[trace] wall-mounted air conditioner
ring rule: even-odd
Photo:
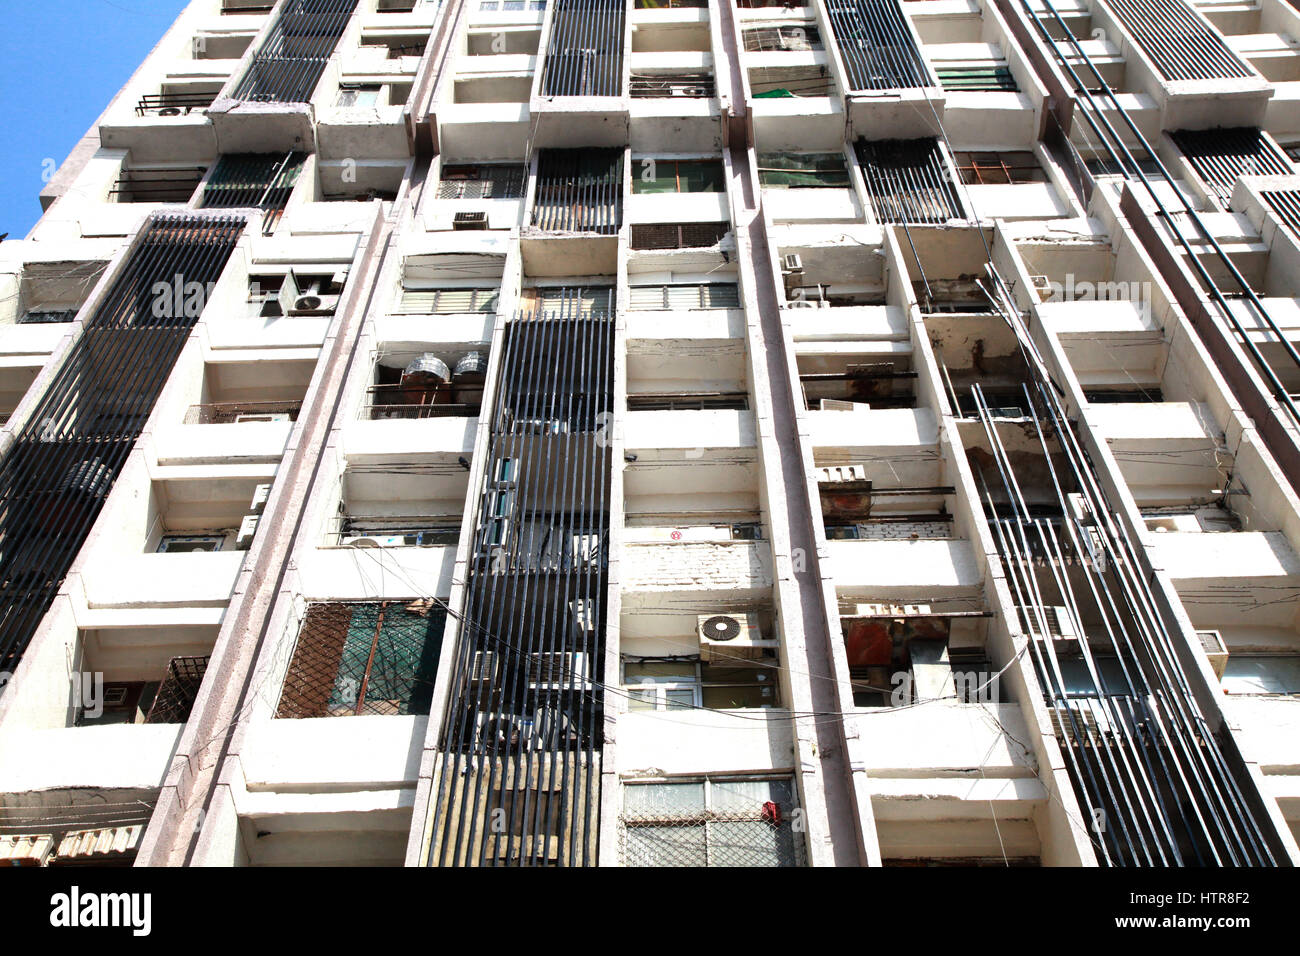
[[[1225,672],[1229,656],[1228,649],[1220,631],[1216,629],[1205,629],[1195,631],[1201,646],[1210,662],[1213,671],[1218,679],[1222,680]]]
[[[697,620],[697,629],[700,645],[700,655],[703,660],[724,663],[737,660],[758,659],[767,650],[775,651],[780,643],[776,640],[763,638],[757,615],[750,613],[700,615]]]
[[[489,227],[488,214],[484,211],[468,211],[454,213],[452,228],[457,231],[476,230],[485,230]]]
[[[292,270],[288,270],[279,292],[278,301],[283,315],[303,316],[332,315],[337,307],[339,299],[338,294],[325,294],[324,289],[338,279],[330,281],[314,280],[302,283]]]

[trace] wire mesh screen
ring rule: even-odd
[[[803,837],[792,781],[785,779],[736,780],[708,779],[688,782],[624,785],[624,807],[619,819],[620,851],[623,865],[639,867],[789,867],[806,865]]]
[[[151,724],[185,723],[189,718],[210,659],[207,655],[194,657],[178,657],[171,660],[150,709],[145,722]]]
[[[670,250],[690,248],[707,248],[718,244],[729,231],[729,223],[723,222],[712,223],[698,222],[679,224],[636,224],[631,227],[631,248],[637,250]]]
[[[446,611],[427,601],[410,602],[322,603],[308,606],[275,715],[281,718],[304,718],[361,715],[405,715],[429,713]]]

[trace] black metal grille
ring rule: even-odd
[[[151,724],[187,723],[195,702],[210,659],[208,656],[173,658],[168,664],[166,672],[151,706],[145,722]]]
[[[0,671],[13,671],[101,509],[190,332],[245,225],[245,218],[155,214],[19,434],[0,467]]]
[[[1187,80],[1241,78],[1251,76],[1251,71],[1229,47],[1219,33],[1211,27],[1183,0],[1104,0],[1118,21],[1125,27],[1166,80]]]
[[[536,191],[532,220],[534,227],[549,231],[592,232],[610,235],[617,233],[621,223],[623,154],[622,149],[545,149],[539,153]]]
[[[357,4],[357,0],[287,0],[237,88],[234,99],[262,102],[301,103],[308,102]]]
[[[166,92],[158,94],[147,94],[141,97],[136,108],[137,115],[142,116],[153,113],[163,116],[185,115],[197,109],[205,109],[211,105],[218,93],[214,92]]]
[[[601,696],[607,578],[610,452],[602,433],[612,409],[614,322],[612,312],[587,309],[591,289],[549,298],[557,306],[516,316],[506,327],[497,396],[449,707],[444,721],[428,865],[592,865],[596,860],[603,708]]]
[[[1229,202],[1237,178],[1247,175],[1289,175],[1295,171],[1285,155],[1256,128],[1244,127],[1197,131],[1183,130],[1170,133],[1173,140],[1188,159],[1196,173],[1225,205]]]
[[[428,600],[409,602],[321,603],[310,605],[301,628],[276,712],[276,718],[311,718],[360,715],[423,715],[429,713],[446,615],[444,608]]]
[[[931,85],[924,62],[912,38],[898,0],[828,0],[827,7],[833,34],[838,45],[847,75],[851,91],[920,88]]]
[[[201,167],[186,167],[184,168],[132,169],[128,168],[123,170],[109,191],[110,199],[120,203],[145,202],[185,203],[190,200],[202,179],[205,169]]]
[[[526,166],[511,164],[495,165],[452,165],[443,167],[438,186],[437,199],[511,199],[523,197],[527,179]]]
[[[542,90],[543,96],[619,96],[622,92],[623,55],[626,9],[625,0],[559,0],[555,10],[546,54]]]
[[[961,206],[937,140],[932,137],[912,140],[858,141],[856,151],[876,218],[883,222],[941,224],[950,220],[964,218]]]
[[[1273,212],[1292,232],[1300,240],[1300,190],[1286,190],[1284,191],[1264,191],[1262,195],[1265,201]]]
[[[661,224],[641,224],[631,226],[631,248],[635,250],[665,250],[713,247],[729,232],[730,226],[727,222],[711,223]]]
[[[304,153],[290,152],[285,154],[230,154],[222,155],[206,184],[199,204],[200,208],[231,208],[254,207],[264,210],[263,233],[270,234],[278,224],[299,176],[305,157]]]

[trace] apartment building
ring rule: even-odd
[[[989,866],[1294,865],[1300,853],[1300,10],[1277,0],[193,0],[49,183],[37,227],[0,247],[0,856],[15,865],[282,866]]]

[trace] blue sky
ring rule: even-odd
[[[7,66],[0,74],[0,129],[5,130],[0,149],[0,234],[8,232],[11,239],[24,237],[41,213],[39,202],[44,161],[49,157],[59,164],[183,9],[187,0],[4,0],[5,14],[0,32],[0,62]]]

